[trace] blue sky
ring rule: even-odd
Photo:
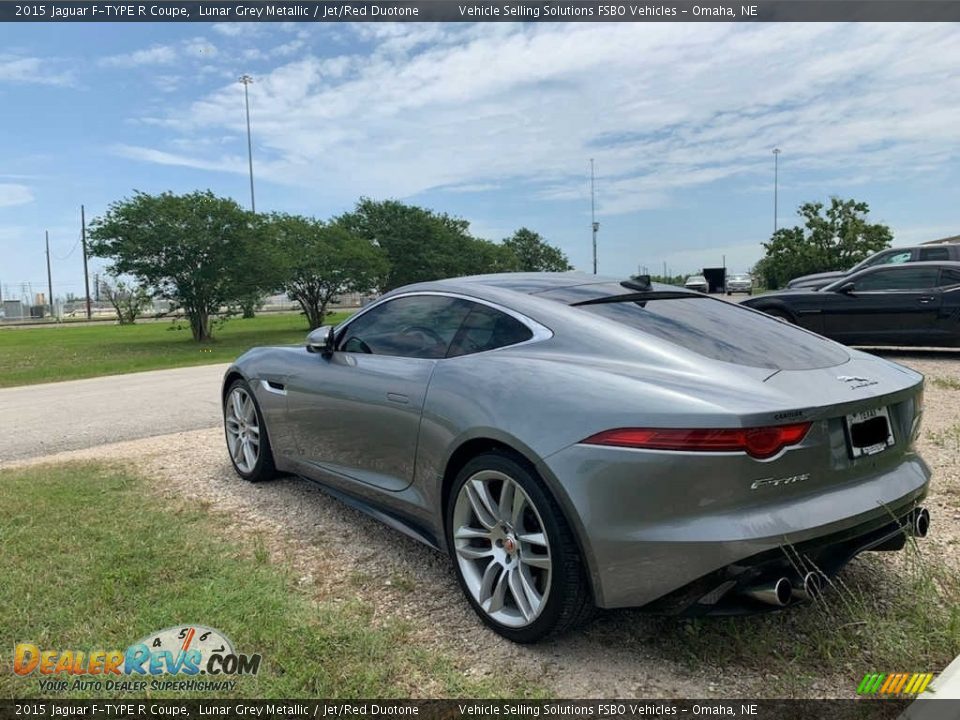
[[[891,224],[899,245],[960,233],[960,27],[934,24],[447,24],[77,24],[0,25],[0,279],[6,295],[19,296],[22,282],[46,290],[43,231],[50,230],[56,294],[82,293],[82,260],[78,249],[80,204],[86,205],[88,219],[131,192],[206,189],[249,203],[242,87],[236,77],[249,72],[258,208],[326,217],[350,209],[358,197],[397,198],[467,218],[478,236],[498,240],[525,224],[561,247],[581,270],[590,267],[589,157],[596,158],[601,272],[624,275],[644,266],[688,272],[726,260],[731,270],[746,270],[759,256],[773,225],[773,147],[780,147],[780,225],[793,224],[798,203],[838,195],[868,201],[873,219]]]

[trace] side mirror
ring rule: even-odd
[[[852,294],[855,288],[855,283],[851,281],[848,281],[837,288],[836,292],[844,294]]]
[[[308,352],[315,353],[328,354],[333,351],[334,341],[334,326],[322,326],[310,332],[307,336],[305,345]]]

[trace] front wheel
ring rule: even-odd
[[[453,485],[447,510],[447,538],[461,587],[474,609],[484,622],[499,634],[515,642],[528,643],[568,629],[582,621],[594,608],[578,546],[558,506],[530,466],[509,454],[493,451],[474,458],[459,473]]]
[[[261,411],[249,386],[244,380],[238,379],[229,388],[225,396],[223,405],[224,423],[227,448],[235,472],[243,479],[254,482],[272,479],[277,474],[266,428]]]

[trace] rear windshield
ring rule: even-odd
[[[799,370],[833,366],[846,361],[849,356],[841,346],[779,320],[739,307],[732,303],[705,297],[652,300],[644,302],[617,302],[578,306],[577,310],[600,316],[652,335],[713,359],[748,366],[787,370]],[[567,292],[565,299],[552,292],[551,298],[572,303],[587,299],[586,294]]]

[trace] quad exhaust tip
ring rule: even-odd
[[[923,538],[927,536],[930,524],[930,516],[929,511],[925,508],[919,508],[914,514],[912,526],[912,534],[918,538]]]
[[[822,594],[824,587],[824,578],[821,572],[810,571],[798,579],[798,584],[793,587],[793,592],[798,598],[812,601]]]
[[[744,594],[766,604],[781,607],[786,606],[790,601],[793,591],[792,586],[788,578],[782,577],[775,581],[755,586],[744,591]]]

